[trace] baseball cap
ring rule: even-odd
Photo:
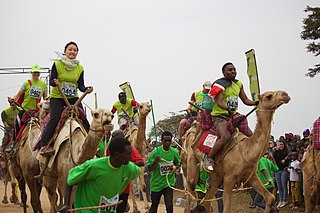
[[[40,72],[41,68],[39,64],[34,64],[31,68],[31,72]]]
[[[206,89],[210,90],[212,85],[213,84],[209,81],[205,81],[207,82],[204,82],[203,87]]]

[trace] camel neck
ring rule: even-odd
[[[268,146],[268,144],[271,132],[271,123],[273,118],[274,112],[275,111],[260,111],[258,109],[256,113],[257,117],[257,124],[254,132],[252,136],[251,137],[251,142],[250,147],[251,153],[254,153],[254,156],[251,156],[255,159],[262,157]]]

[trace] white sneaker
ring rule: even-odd
[[[288,202],[286,201],[282,201],[282,204],[278,207],[281,208],[287,205]]]
[[[277,209],[278,207],[279,209],[282,204],[282,201],[279,201],[277,205]]]

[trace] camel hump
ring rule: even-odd
[[[136,131],[138,130],[138,126],[134,125],[132,126],[131,126],[127,132],[126,131],[125,137],[127,140],[130,136],[131,135]]]

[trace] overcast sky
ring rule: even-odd
[[[279,0],[261,1],[250,0],[236,1],[163,0],[159,1],[141,0],[115,1],[103,0],[99,1],[61,0],[52,1],[36,0],[22,1],[12,0],[0,2],[0,68],[13,67],[29,67],[36,62],[43,67],[52,67],[51,58],[55,58],[54,51],[62,51],[66,43],[74,40],[80,48],[78,58],[85,69],[85,85],[92,85],[98,96],[99,106],[111,109],[120,91],[118,85],[127,81],[131,83],[135,97],[139,102],[153,100],[155,115],[157,121],[169,115],[169,112],[176,112],[186,108],[192,92],[200,90],[204,81],[209,80],[213,81],[222,76],[221,67],[225,62],[233,62],[238,72],[237,78],[241,80],[249,97],[249,84],[247,75],[245,52],[255,48],[261,92],[272,90],[286,90],[292,98],[290,103],[281,107],[275,114],[272,133],[277,138],[287,132],[302,134],[303,129],[311,127],[313,122],[319,115],[319,75],[311,79],[303,75],[320,59],[305,51],[306,41],[301,40],[302,20],[308,15],[303,11],[307,5],[317,6],[318,1]],[[6,97],[15,95],[22,83],[31,75],[1,75],[0,94],[1,99],[0,106],[2,110],[7,106]],[[94,107],[94,94],[84,98],[88,106]],[[240,112],[245,114],[252,109],[240,103]],[[254,128],[256,121],[255,115],[250,115],[249,120],[250,127]],[[152,121],[147,119],[149,129]]]

